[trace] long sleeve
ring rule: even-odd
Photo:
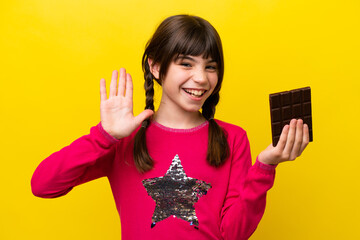
[[[221,221],[221,232],[224,239],[229,240],[235,239],[237,240],[248,239],[255,230],[262,217],[265,210],[267,191],[273,186],[275,173],[275,166],[264,164],[256,160],[255,164],[251,167],[251,159],[249,143],[246,134],[244,134],[238,143],[233,148],[233,154],[230,179],[228,191],[222,212]]]
[[[46,198],[55,198],[67,194],[74,186],[105,176],[108,168],[115,155],[115,144],[118,140],[107,134],[100,123],[96,126],[92,127],[89,134],[81,137],[59,151],[54,153],[41,162],[35,171],[32,177],[31,182],[32,191],[35,196]]]

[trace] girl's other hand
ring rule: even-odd
[[[145,110],[137,116],[133,116],[133,87],[131,75],[123,68],[121,68],[118,86],[117,85],[118,72],[114,69],[112,76],[110,87],[109,97],[107,98],[105,78],[100,80],[100,95],[101,99],[100,110],[101,123],[104,130],[112,136],[118,139],[129,136],[142,122],[144,120],[153,114],[153,110]]]
[[[262,163],[275,165],[285,161],[292,161],[299,157],[307,146],[309,142],[309,132],[307,124],[303,124],[303,120],[301,119],[295,120],[297,119],[292,119],[289,125],[285,125],[283,129],[278,143],[275,147],[271,144],[263,151],[259,154],[258,159]]]

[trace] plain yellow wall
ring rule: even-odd
[[[141,62],[144,46],[158,24],[167,16],[182,13],[198,15],[210,21],[217,29],[223,40],[225,59],[225,78],[216,117],[241,126],[247,130],[251,142],[253,158],[271,142],[268,93],[308,86],[312,87],[314,139],[302,157],[294,162],[281,164],[278,169],[274,188],[269,192],[266,213],[251,240],[268,239],[359,239],[359,164],[360,44],[359,0],[231,0],[227,1],[199,0],[164,1],[78,0],[11,0],[0,3],[1,56],[0,87],[0,139],[1,156],[0,239],[120,239],[120,222],[107,180],[103,178],[77,187],[65,197],[49,200],[34,197],[31,192],[30,181],[33,172],[41,160],[88,132],[91,127],[99,122],[99,80],[103,77],[109,81],[112,70],[124,67],[132,74],[134,81],[134,110],[137,114],[144,108],[144,97]]]

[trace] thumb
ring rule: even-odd
[[[154,114],[154,111],[150,110],[151,109],[147,109],[145,110],[136,116],[134,120],[137,127],[138,126],[144,121],[144,120],[148,118]]]
[[[272,143],[264,150],[273,150],[271,149],[275,148]]]

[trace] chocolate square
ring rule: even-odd
[[[270,94],[269,97],[270,106],[271,120],[272,134],[273,146],[276,146],[281,134],[281,132],[284,126],[289,123],[292,118],[301,119],[308,125],[309,129],[309,141],[312,142],[313,140],[312,118],[311,111],[311,91],[310,87],[306,87],[287,91]]]

